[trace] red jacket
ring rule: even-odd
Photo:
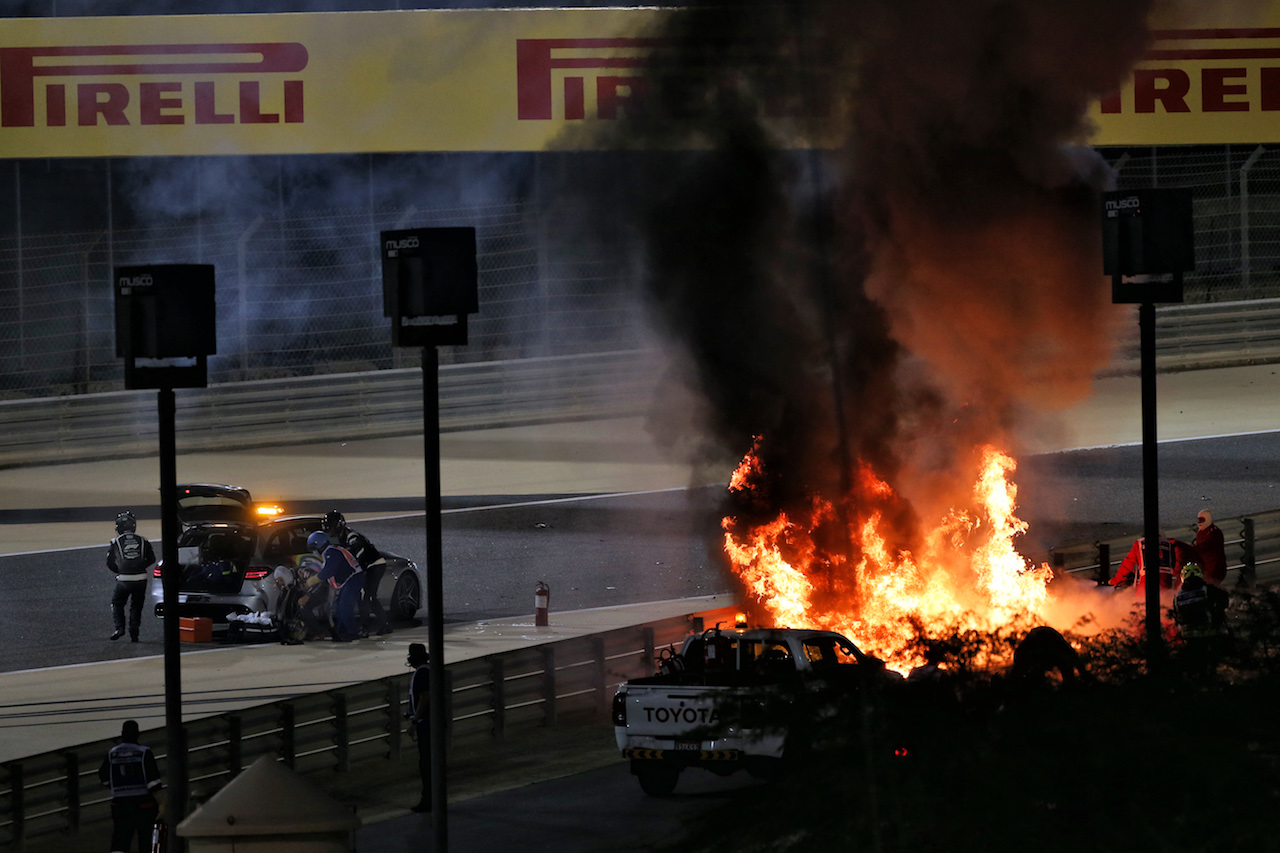
[[[1182,567],[1189,562],[1199,562],[1203,568],[1203,560],[1194,546],[1181,540],[1171,539],[1160,536],[1160,585],[1162,589],[1177,589],[1181,584]],[[1136,540],[1121,564],[1116,574],[1109,582],[1111,586],[1122,586],[1134,582],[1139,594],[1142,594],[1144,573],[1144,537]]]
[[[1209,524],[1205,528],[1198,530],[1196,536],[1195,547],[1202,559],[1202,565],[1206,582],[1211,585],[1220,587],[1225,579],[1227,567],[1224,542],[1224,536],[1220,528],[1215,524]]]

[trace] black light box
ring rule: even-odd
[[[1182,302],[1182,273],[1195,269],[1194,232],[1191,191],[1186,189],[1141,189],[1132,191],[1104,193],[1103,198],[1102,223],[1104,273],[1113,276],[1113,302]],[[1123,281],[1124,276],[1153,276],[1155,280]]]
[[[114,273],[116,355],[125,359],[126,387],[132,389],[149,388],[204,387],[207,383],[207,356],[216,353],[215,269],[213,265],[195,264],[160,264],[156,265],[116,267]]]
[[[467,315],[478,312],[478,270],[476,258],[476,235],[474,227],[440,227],[381,232],[384,315],[392,319],[392,343],[396,346],[458,345],[467,343]]]

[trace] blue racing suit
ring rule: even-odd
[[[358,562],[346,548],[332,543],[322,553],[323,564],[318,576],[322,581],[326,581],[336,592],[333,609],[334,615],[334,640],[348,641],[360,636],[357,608],[364,582],[364,575]]]

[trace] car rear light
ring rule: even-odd
[[[626,694],[622,692],[618,692],[613,699],[612,706],[612,718],[614,726],[626,726],[627,722],[626,705]]]
[[[162,573],[161,566],[158,562],[153,570],[153,578],[162,578]]]
[[[269,570],[262,568],[251,568],[246,571],[245,576],[245,580],[260,580],[269,574]]]

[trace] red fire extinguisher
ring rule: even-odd
[[[539,581],[535,588],[535,626],[548,626],[548,615],[550,590],[548,585],[544,581]]]

